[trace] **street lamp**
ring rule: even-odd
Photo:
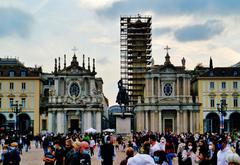
[[[16,103],[17,104],[13,104],[11,105],[12,109],[12,112],[15,113],[16,118],[15,125],[15,130],[18,131],[19,129],[19,118],[18,114],[22,112],[22,104],[19,104],[17,100]]]
[[[226,113],[227,107],[226,100],[221,100],[221,102],[220,100],[221,104],[218,103],[217,105],[217,109],[220,114],[220,133],[221,135],[224,131],[224,117],[228,114]]]

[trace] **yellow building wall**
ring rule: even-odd
[[[240,86],[240,82],[238,79],[240,78],[226,78],[222,77],[224,78],[212,79],[199,79],[198,82],[198,90],[199,102],[202,103],[200,107],[200,133],[203,133],[204,129],[203,124],[204,117],[203,114],[204,110],[218,111],[217,110],[217,104],[221,102],[220,101],[222,98],[221,94],[225,93],[226,95],[227,93],[226,99],[227,105],[227,109],[232,110],[239,110],[240,101],[239,98],[240,98],[238,95],[238,107],[234,107],[234,105],[233,101],[234,97],[232,96],[233,92],[235,92],[240,93],[239,88],[235,89],[233,87],[233,82],[238,82],[238,86]],[[214,93],[216,96],[214,97],[215,103],[214,107],[210,107],[210,93]],[[214,82],[214,89],[210,90],[210,82]],[[226,82],[226,88],[224,89],[222,89],[222,82]]]
[[[22,101],[22,97],[19,96],[23,93],[28,97],[23,97],[26,99],[26,103],[25,107],[22,108],[22,112],[26,113],[31,112],[29,113],[33,112],[34,119],[34,130],[33,131],[34,135],[38,134],[40,130],[39,120],[39,114],[40,104],[39,106],[40,100],[40,80],[38,77],[34,78],[30,78],[26,77],[22,78],[17,78],[9,79],[9,77],[5,77],[0,80],[0,81],[2,85],[0,92],[2,96],[1,98],[2,100],[2,104],[0,112],[7,112],[11,113],[12,112],[12,108],[10,106],[10,98],[14,98],[14,104],[17,100],[20,105]],[[9,86],[10,82],[14,82],[14,89],[10,90]],[[26,82],[26,89],[22,91],[22,82]],[[15,97],[7,97],[11,94]]]

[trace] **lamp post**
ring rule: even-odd
[[[17,100],[16,103],[17,104],[12,104],[12,112],[15,113],[16,119],[15,123],[15,127],[16,133],[19,129],[19,118],[18,114],[22,112],[22,104],[19,104]]]
[[[221,100],[221,102],[220,100],[221,104],[218,103],[217,105],[217,109],[220,114],[220,133],[221,135],[224,131],[224,117],[228,114],[226,113],[227,107],[227,105],[225,100]]]

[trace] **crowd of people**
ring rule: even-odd
[[[231,165],[240,164],[240,135],[235,132],[221,135],[213,133],[208,133],[201,135],[199,134],[185,133],[178,135],[171,133],[162,134],[150,132],[145,133],[139,132],[132,135],[132,142],[129,143],[126,154],[126,160],[123,160],[121,165],[135,165],[133,164],[142,165],[146,164],[151,165],[157,164],[164,165],[173,165],[173,159],[177,160],[179,165]],[[129,154],[131,150],[138,152],[135,156],[131,154]]]
[[[200,134],[184,133],[177,135],[173,133],[167,133],[163,134],[147,131],[149,132],[137,132],[126,138],[120,135],[113,135],[109,133],[93,134],[86,133],[82,135],[78,133],[65,135],[60,134],[56,135],[52,133],[40,135],[33,137],[26,135],[17,136],[13,134],[11,135],[6,135],[1,137],[1,161],[3,165],[20,165],[22,151],[23,149],[27,153],[31,146],[29,142],[33,140],[36,148],[41,147],[43,150],[43,155],[42,160],[44,165],[92,165],[91,160],[95,153],[97,153],[96,158],[104,165],[112,165],[117,155],[116,153],[118,150],[126,153],[126,157],[120,163],[120,165],[172,165],[177,162],[180,165],[231,165],[240,164],[240,136],[237,132],[222,134],[212,133]]]

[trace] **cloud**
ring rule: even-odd
[[[162,36],[162,35],[170,33],[172,30],[172,28],[170,27],[163,27],[161,28],[154,28],[153,31],[153,35],[156,36]]]
[[[97,63],[103,65],[109,64],[110,63],[109,58],[110,57],[103,57],[99,59],[97,59]]]
[[[113,43],[112,39],[106,36],[100,36],[102,37],[98,37],[90,39],[91,42],[101,44],[112,44]]]
[[[104,9],[112,7],[113,4],[122,0],[82,0],[80,1],[80,5],[81,7],[85,7],[87,8],[99,10],[100,9]]]
[[[119,15],[135,15],[139,13],[142,13],[149,10],[149,9],[156,13],[160,15],[179,15],[194,14],[192,15],[199,14],[207,14],[211,15],[215,14],[220,15],[239,14],[240,12],[240,1],[236,0],[210,0],[212,1],[206,0],[195,0],[191,1],[187,0],[170,0],[166,1],[160,0],[129,0],[127,1],[118,1],[111,6],[107,8],[101,8],[103,9],[98,11],[97,10],[98,14],[110,19],[114,17],[119,17]]]
[[[22,38],[27,38],[29,35],[34,21],[33,16],[21,10],[14,8],[0,8],[0,38],[9,36],[16,35]]]
[[[183,27],[175,31],[174,35],[177,40],[183,42],[193,41],[206,40],[210,39],[213,37],[222,33],[224,29],[225,28],[223,23],[219,20],[210,20],[203,24],[192,25]]]

